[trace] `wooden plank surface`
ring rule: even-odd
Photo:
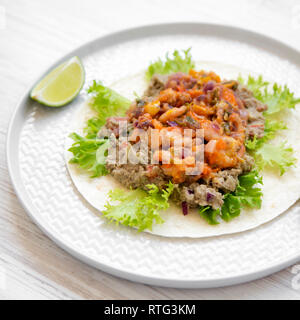
[[[119,279],[92,268],[73,258],[58,247],[41,232],[31,221],[17,199],[9,179],[6,162],[5,147],[7,126],[12,112],[24,90],[40,73],[61,56],[82,43],[113,31],[135,26],[155,23],[181,21],[196,21],[220,23],[239,26],[267,34],[300,49],[300,1],[293,0],[209,1],[193,0],[151,1],[134,0],[118,1],[114,0],[106,1],[93,0],[77,1],[72,0],[22,1],[0,0],[0,95],[1,99],[0,118],[0,299],[240,299],[262,299],[266,298],[281,299],[300,299],[300,289],[292,288],[292,280],[295,276],[290,268],[263,279],[249,283],[225,288],[201,290],[183,290],[152,287]]]

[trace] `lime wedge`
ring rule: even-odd
[[[31,98],[45,105],[52,107],[59,107],[64,105],[70,102],[77,96],[81,89],[84,83],[85,78],[85,74],[83,66],[79,58],[75,56],[60,65],[53,70],[44,77],[33,89],[30,94]]]

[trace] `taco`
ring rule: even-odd
[[[87,101],[74,117],[71,126],[72,133],[66,143],[66,162],[74,184],[83,197],[109,221],[159,235],[177,237],[204,237],[244,231],[256,227],[273,219],[285,211],[298,200],[300,192],[300,173],[297,161],[300,152],[297,126],[300,119],[299,111],[295,106],[300,102],[286,86],[271,85],[260,76],[250,76],[244,81],[241,74],[246,75],[246,71],[219,64],[199,63],[195,65],[188,50],[180,54],[177,50],[165,62],[160,59],[149,66],[146,72],[121,80],[108,88],[96,80],[89,88]]]

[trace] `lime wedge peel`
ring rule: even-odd
[[[54,107],[59,107],[65,105],[73,100],[79,93],[84,83],[85,79],[85,73],[84,68],[80,59],[76,55],[51,71],[35,86],[31,92],[30,97],[35,100],[47,106]]]

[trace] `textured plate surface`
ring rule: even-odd
[[[178,287],[207,287],[228,285],[257,278],[278,270],[300,259],[300,220],[298,203],[285,213],[271,222],[251,231],[226,236],[198,239],[180,239],[164,238],[121,227],[105,224],[92,207],[87,204],[73,186],[64,163],[64,142],[69,129],[69,122],[74,112],[83,103],[84,93],[71,104],[63,108],[55,109],[43,107],[28,99],[27,92],[15,112],[9,128],[7,150],[9,169],[15,189],[26,210],[43,231],[62,247],[75,256],[88,263],[103,270],[122,277],[151,284]],[[228,27],[198,24],[171,24],[138,28],[118,33],[96,40],[81,47],[60,60],[57,64],[74,55],[78,55],[83,61],[86,71],[86,85],[93,79],[101,79],[108,85],[118,80],[135,74],[146,67],[150,61],[172,49],[193,47],[192,53],[195,60],[226,64],[257,73],[261,73],[267,78],[289,86],[299,96],[300,75],[299,53],[269,38],[250,32]]]

